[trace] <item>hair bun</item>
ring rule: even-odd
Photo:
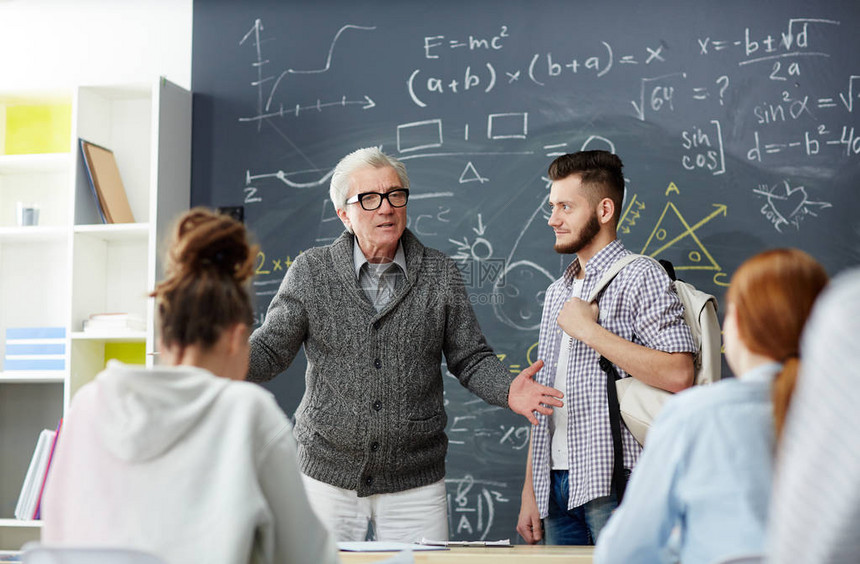
[[[243,284],[253,273],[253,255],[257,252],[249,244],[244,226],[226,215],[218,214],[205,210],[195,208],[186,214],[177,226],[174,245],[170,249],[168,260],[168,271],[170,275],[177,276],[193,275],[199,276],[206,272],[232,278]]]
[[[252,276],[258,247],[249,244],[249,237],[243,225],[229,217],[204,208],[195,208],[181,215],[174,224],[172,237],[168,248],[164,279],[158,283],[150,295],[156,298],[161,339],[165,346],[184,346],[198,345],[207,349],[215,344],[225,330],[239,322],[251,328],[254,322],[253,306],[245,282]]]
[[[213,240],[195,256],[190,256],[192,270],[213,269],[223,275],[234,276],[240,271],[248,259],[248,248],[244,241],[238,242],[225,233],[223,237]]]

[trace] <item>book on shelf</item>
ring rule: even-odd
[[[64,327],[10,327],[6,329],[4,361],[3,371],[65,370],[65,344],[66,331]]]
[[[97,209],[103,223],[131,223],[135,221],[130,207],[114,154],[114,153],[110,150],[80,138],[80,145],[90,186],[93,193]]]
[[[45,429],[40,434],[23,483],[14,514],[17,520],[34,520],[40,518],[40,508],[43,491],[50,469],[56,445],[62,426],[62,418],[55,430]]]
[[[0,563],[22,563],[22,550],[0,550]]]
[[[91,315],[83,321],[83,328],[84,333],[110,333],[136,331],[144,331],[146,328],[146,321],[142,318],[136,315],[127,313],[100,313]]]
[[[48,463],[42,476],[41,483],[36,501],[34,514],[32,519],[37,520],[41,519],[41,504],[47,479],[50,471],[51,466],[62,427],[63,419],[60,418],[58,425],[53,435],[50,450],[48,456]]]

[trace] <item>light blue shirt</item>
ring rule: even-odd
[[[641,458],[632,475],[622,502],[599,537],[594,556],[595,564],[676,562],[709,564],[732,556],[763,552],[772,477],[774,435],[771,395],[772,380],[782,366],[774,363],[760,366],[744,374],[741,379],[729,379],[708,387],[690,389],[670,399],[650,430]]]

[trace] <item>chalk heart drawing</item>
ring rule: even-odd
[[[804,207],[808,202],[808,196],[804,187],[798,186],[793,188],[786,182],[782,182],[781,195],[779,187],[772,192],[773,197],[768,199],[775,211],[786,221],[791,219],[797,214],[802,212]]]
[[[752,191],[766,198],[768,203],[761,209],[761,213],[770,219],[777,231],[781,231],[782,225],[790,224],[799,229],[802,221],[808,216],[817,217],[816,211],[832,207],[830,202],[809,200],[806,190],[802,185],[792,188],[786,179],[771,187],[763,185]]]

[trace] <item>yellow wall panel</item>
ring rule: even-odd
[[[31,105],[6,105],[5,112],[6,116],[4,144],[6,154],[61,153],[70,151],[71,124],[71,104]]]

